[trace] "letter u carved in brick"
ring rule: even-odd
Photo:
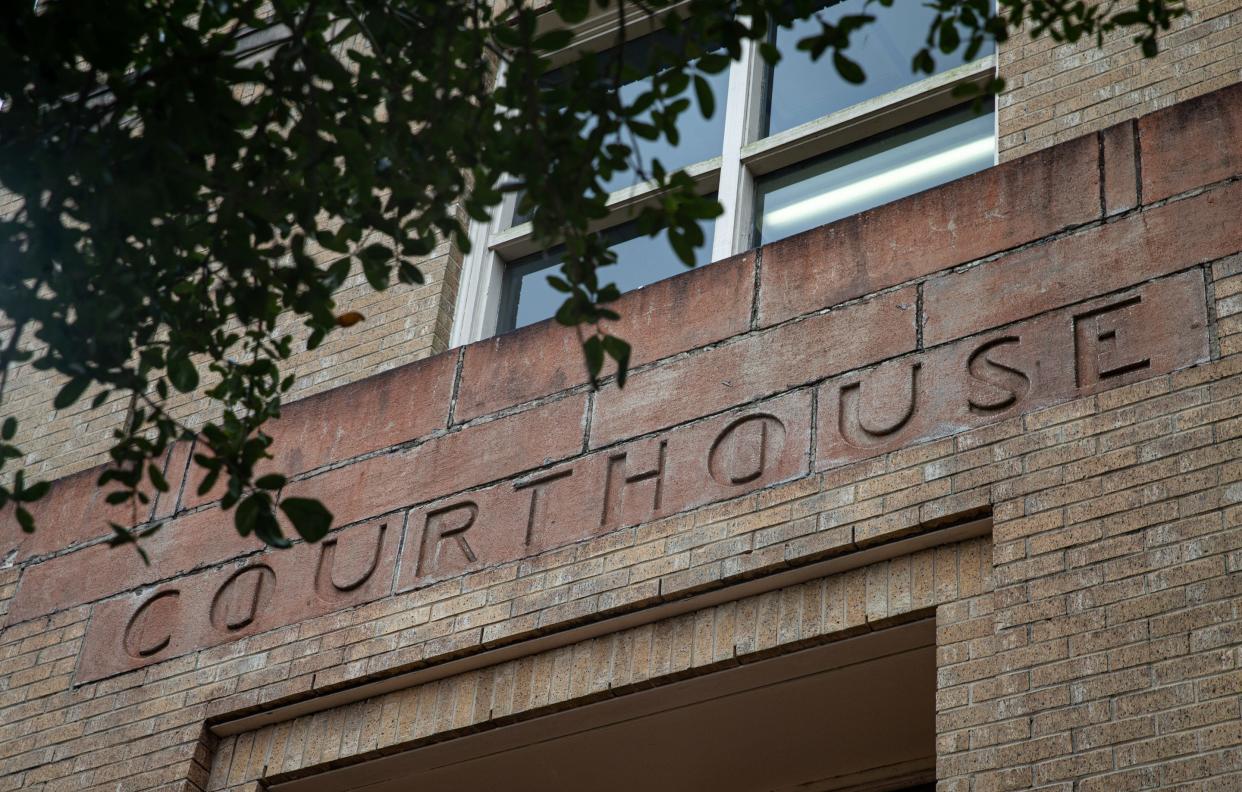
[[[919,399],[919,377],[922,363],[898,363],[882,365],[865,380],[842,386],[840,390],[839,429],[842,438],[851,445],[861,449],[882,444],[908,424],[916,412]],[[867,403],[862,403],[865,394]]]
[[[276,579],[274,571],[268,565],[256,564],[242,569],[229,578],[218,590],[213,600],[210,613],[211,624],[218,630],[228,632],[240,630],[251,624],[274,594]]]
[[[387,533],[387,524],[350,529],[344,548],[341,547],[341,534],[322,541],[315,577],[315,590],[320,599],[331,600],[361,587],[372,577],[380,562]],[[374,538],[368,541],[368,527],[374,532]],[[344,574],[354,570],[359,570],[355,575]]]

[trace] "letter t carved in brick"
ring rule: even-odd
[[[547,485],[558,480],[569,477],[573,474],[573,469],[566,469],[513,485],[515,491],[530,489],[531,493],[524,544],[528,549],[533,542],[536,529],[542,519],[542,514],[545,510],[542,496]]]

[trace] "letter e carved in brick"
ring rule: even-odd
[[[1102,381],[1150,367],[1150,358],[1127,353],[1124,343],[1119,336],[1126,325],[1133,321],[1132,315],[1139,307],[1142,301],[1142,295],[1135,295],[1118,302],[1103,306],[1081,314],[1075,314],[1073,324],[1076,373],[1076,384],[1078,388],[1090,387]]]

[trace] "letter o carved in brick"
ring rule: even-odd
[[[274,571],[266,565],[256,564],[241,569],[222,584],[213,599],[210,614],[211,623],[216,629],[226,632],[233,632],[244,628],[254,621],[262,607],[272,598],[275,589],[276,577]]]
[[[708,458],[708,472],[714,480],[721,484],[737,486],[752,482],[760,478],[774,461],[779,459],[784,446],[786,431],[782,422],[775,416],[765,413],[757,413],[737,419],[723,430],[712,445]]]
[[[157,593],[138,607],[126,626],[123,637],[123,647],[127,654],[136,659],[149,657],[162,651],[170,643],[173,632],[173,625],[176,621],[180,610],[180,592],[174,588]]]

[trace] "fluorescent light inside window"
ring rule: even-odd
[[[876,196],[955,171],[965,164],[980,157],[993,157],[995,141],[991,135],[969,142],[848,185],[810,197],[769,213],[764,218],[764,225],[777,227],[801,223],[811,218],[827,214],[845,206],[863,204]]]

